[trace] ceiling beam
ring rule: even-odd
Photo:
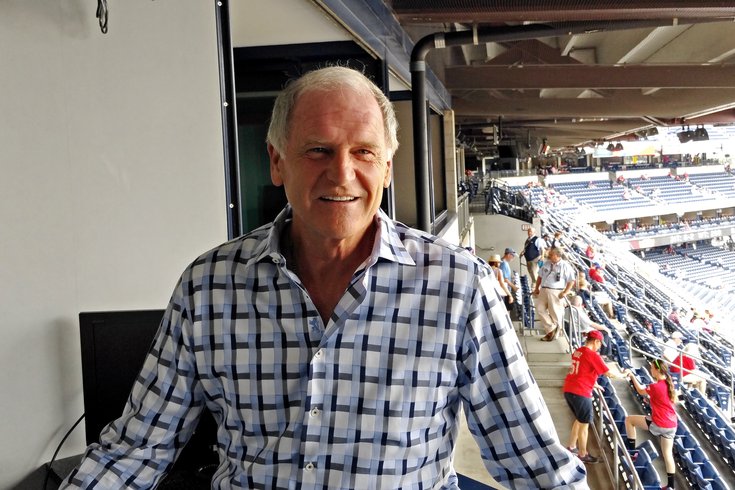
[[[622,0],[602,2],[598,0],[562,0],[554,2],[478,2],[469,0],[449,2],[438,2],[434,0],[392,0],[392,8],[401,24],[432,23],[484,23],[507,22],[545,21],[608,20],[691,18],[735,17],[735,6],[723,1],[711,0],[671,0],[664,2],[660,0],[639,0],[634,3],[636,8],[631,8],[631,2]]]
[[[700,90],[672,90],[658,93],[654,98],[633,92],[602,98],[567,98],[563,99],[551,98],[542,99],[534,98],[467,100],[453,96],[452,107],[456,116],[496,117],[501,114],[505,117],[571,117],[575,118],[624,117],[630,118],[639,117],[644,114],[660,118],[675,118],[690,114],[694,115],[704,107],[710,107],[724,110],[735,106],[735,89],[719,89],[704,93]]]
[[[457,66],[447,68],[445,73],[446,85],[454,90],[469,89],[528,89],[571,88],[575,89],[658,88],[735,88],[735,65],[648,65],[626,66],[593,66],[576,64],[554,65],[511,67],[483,66]]]

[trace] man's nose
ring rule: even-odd
[[[349,151],[337,151],[331,160],[327,171],[327,175],[330,180],[336,183],[348,182],[354,179],[355,175],[355,162],[353,157]]]

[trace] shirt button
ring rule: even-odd
[[[323,352],[320,348],[315,354],[315,358],[319,359],[320,358],[323,356]]]
[[[305,465],[305,470],[309,472],[313,471],[315,469],[315,465],[311,462],[310,462]]]
[[[319,408],[315,407],[313,407],[310,411],[311,418],[312,417],[317,417],[320,415],[320,411]]]
[[[279,264],[281,263],[281,259],[277,257],[274,257],[272,260],[274,264]]]

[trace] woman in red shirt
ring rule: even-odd
[[[667,474],[667,486],[662,489],[674,489],[675,464],[673,453],[673,443],[676,432],[678,419],[674,406],[676,399],[676,394],[674,384],[665,362],[655,358],[650,365],[650,373],[654,381],[652,384],[645,386],[641,385],[633,373],[628,371],[628,376],[637,392],[642,395],[648,395],[651,409],[651,416],[637,415],[630,415],[626,417],[625,424],[627,433],[629,450],[635,449],[636,428],[647,430],[654,436],[658,436]]]

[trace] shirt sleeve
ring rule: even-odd
[[[479,446],[486,468],[495,480],[511,488],[520,489],[557,488],[588,489],[583,464],[570,454],[559,441],[553,421],[536,382],[530,372],[514,330],[503,304],[494,292],[488,277],[479,279],[471,304],[460,360],[459,387],[469,428]]]
[[[88,447],[79,465],[67,477],[59,489],[116,488],[129,488],[146,489],[155,488],[175,460],[179,452],[190,438],[203,407],[203,396],[196,382],[192,348],[184,341],[183,328],[189,324],[188,314],[174,296],[164,316],[161,326],[134,384],[122,415],[103,430],[98,444],[93,444]]]

